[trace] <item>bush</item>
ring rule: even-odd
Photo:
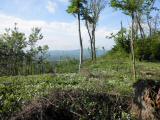
[[[158,32],[154,34],[150,37],[145,38],[147,39],[142,39],[138,37],[135,40],[134,47],[135,45],[135,54],[136,58],[138,58],[141,62],[141,60],[154,61],[160,61],[160,32]],[[120,53],[125,54],[123,53],[129,54],[130,52],[130,33],[129,33],[124,29],[120,30],[117,34],[111,36],[110,38],[113,38],[115,42],[115,45],[111,51],[115,53],[119,53],[120,55]]]
[[[56,64],[55,68],[57,73],[74,73],[78,71],[78,60],[74,59],[68,59],[66,60],[60,61]]]
[[[79,90],[69,90],[65,91],[59,90],[55,90],[50,94],[48,98],[42,98],[37,101],[35,101],[26,107],[22,112],[18,113],[14,119],[15,120],[29,120],[33,119],[36,120],[40,119],[47,120],[53,119],[64,120],[94,120],[98,119],[101,120],[106,119],[110,120],[111,119],[126,118],[126,115],[129,110],[130,102],[130,98],[117,96],[115,95],[110,95],[102,93],[95,93]]]
[[[160,51],[159,53],[160,49],[160,38],[159,40],[160,34],[158,33],[155,34],[151,37],[143,40],[141,39],[136,41],[136,54],[137,58],[141,61],[141,60],[154,61],[160,61]]]

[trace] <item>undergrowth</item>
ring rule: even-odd
[[[4,77],[0,77],[0,118],[7,117],[11,116],[14,112],[20,111],[25,104],[32,100],[48,95],[49,92],[54,89],[69,90],[75,90],[82,89],[80,90],[102,93],[107,93],[117,95],[124,95],[133,96],[133,90],[132,86],[135,81],[132,80],[131,62],[129,56],[123,57],[123,54],[121,54],[117,55],[109,55],[98,58],[96,62],[93,63],[89,61],[86,61],[83,66],[82,72],[78,74],[78,73],[49,74],[39,75],[22,76]],[[142,62],[136,61],[137,75],[137,79],[150,79],[159,80],[160,76],[160,64],[158,63]],[[65,65],[63,65],[64,69],[63,70],[67,69]]]

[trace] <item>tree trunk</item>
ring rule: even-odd
[[[96,53],[95,40],[95,27],[93,23],[92,35],[93,43],[93,57],[95,61],[96,59]]]
[[[140,22],[140,17],[139,19],[137,14],[136,17],[140,31],[141,37],[143,40],[145,38],[145,34]]]
[[[80,71],[82,63],[83,63],[83,46],[81,34],[81,27],[80,18],[80,14],[78,12],[78,28],[79,34],[80,48],[80,53],[79,66],[79,71]]]
[[[139,31],[138,19],[136,19],[135,23],[134,27],[135,25],[134,29],[135,28],[134,32],[135,38],[138,38],[138,29]],[[137,15],[136,14],[136,16],[137,16]]]
[[[139,28],[142,41],[141,43],[142,49],[142,53],[141,57],[143,60],[144,50],[145,41],[145,37],[144,28],[143,30],[140,20],[140,18],[136,13],[136,17],[135,15]]]
[[[94,59],[93,56],[94,53],[93,48],[93,36],[91,36],[91,35],[88,24],[87,20],[84,22],[86,22],[86,26],[90,40],[90,44],[91,52],[91,59],[93,60]]]
[[[152,30],[151,23],[149,19],[149,16],[147,16],[147,21],[149,29],[149,35],[151,38],[152,34]]]
[[[153,0],[151,6],[150,5],[150,10],[148,14],[147,15],[147,21],[149,29],[149,32],[151,34],[149,34],[151,38],[153,32],[152,29],[152,25],[150,19],[150,15],[152,11],[152,9],[156,1],[157,0]]]
[[[93,48],[94,54],[94,60],[96,60],[97,55],[96,57],[96,52],[95,39],[95,34],[94,32],[93,42],[93,46],[94,50]]]
[[[132,62],[132,66],[133,78],[134,82],[136,79],[136,74],[135,63],[135,59],[134,46],[134,13],[132,13],[132,22],[131,35],[131,48]]]
[[[121,20],[121,26],[122,38],[124,38],[123,29],[123,24]]]
[[[155,17],[154,24],[154,35],[157,31],[158,21],[159,18],[158,13]]]

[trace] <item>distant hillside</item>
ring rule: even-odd
[[[69,58],[74,59],[79,59],[79,57],[80,51],[78,50],[65,50],[67,51],[63,50],[52,50],[47,53],[48,60],[61,60]],[[86,49],[84,49],[84,57],[85,59],[90,58],[90,52]],[[97,55],[98,57],[103,55],[108,51],[101,50],[97,50]]]

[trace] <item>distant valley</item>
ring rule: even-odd
[[[47,57],[49,61],[54,61],[52,60],[57,61],[66,59],[70,59],[68,58],[73,59],[79,59],[80,50],[79,52],[79,50],[50,50],[52,51],[48,51],[47,56]],[[90,51],[88,49],[84,49],[84,59],[86,59],[90,58]],[[103,50],[97,50],[97,55],[98,57],[103,55],[107,53],[107,51]]]

